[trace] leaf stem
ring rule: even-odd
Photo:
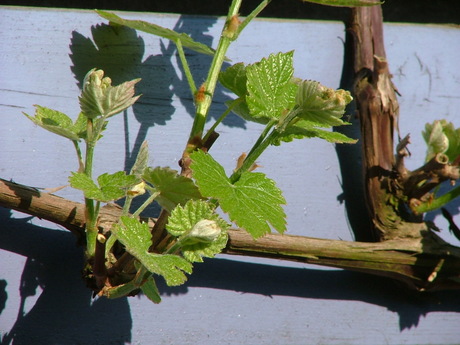
[[[137,217],[142,213],[142,211],[150,205],[160,194],[160,192],[156,191],[157,192],[153,192],[145,202],[133,213],[132,217],[136,218]]]
[[[176,39],[175,42],[180,60],[187,80],[192,94],[192,98],[193,98],[197,90],[194,80],[187,61],[184,52],[182,44],[180,39]]]
[[[214,56],[205,82],[204,99],[197,103],[196,113],[190,134],[189,141],[196,137],[201,137],[203,133],[206,120],[212,100],[222,65],[225,59],[225,55],[230,45],[235,37],[227,34],[227,30],[231,21],[232,17],[237,16],[242,2],[242,0],[232,0],[227,17],[227,21],[224,27]]]
[[[264,0],[249,14],[239,26],[234,39],[236,39],[244,28],[264,9],[271,1],[272,0]]]
[[[262,134],[259,139],[248,154],[240,168],[237,169],[230,177],[230,181],[232,184],[238,181],[242,174],[242,173],[248,171],[252,167],[255,162],[266,149],[273,141],[273,140],[279,133],[275,127],[272,131],[261,140]],[[269,123],[266,128],[268,128]]]
[[[241,98],[237,98],[239,99],[234,100],[228,108],[222,114],[218,119],[212,126],[207,132],[202,141],[204,142],[208,141],[207,140],[210,136],[215,130],[218,125],[224,120],[229,113],[233,110],[235,106],[242,102],[244,100]]]
[[[83,172],[84,170],[84,165],[83,161],[82,154],[80,147],[77,140],[72,140],[72,142],[76,151],[79,167],[78,172]]]
[[[281,120],[274,119],[269,122],[251,149],[240,168],[235,171],[230,177],[231,183],[235,183],[240,177],[243,172],[248,171],[259,157],[274,140],[277,136],[283,133],[289,123],[295,119],[298,114],[299,110],[298,108],[294,108],[288,113],[284,116],[279,119]],[[269,133],[270,129],[272,131]]]
[[[95,212],[94,203],[93,199],[85,198],[86,214],[86,226],[87,248],[87,253],[89,257],[94,257],[97,238],[96,219],[97,217]],[[86,153],[85,161],[84,172],[88,177],[92,178],[92,172],[93,160],[95,144],[94,136],[93,119],[88,118],[87,123]]]
[[[419,214],[432,211],[438,209],[442,207],[446,204],[459,196],[460,196],[460,186],[457,186],[457,187],[444,194],[441,196],[430,201],[424,202],[414,208],[414,211]]]

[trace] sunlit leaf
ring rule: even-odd
[[[174,286],[183,284],[187,279],[184,273],[192,273],[192,265],[186,260],[176,255],[165,255],[150,253],[148,250],[151,244],[151,234],[148,225],[134,218],[121,216],[121,223],[113,226],[111,232],[125,247],[127,251],[135,257],[151,272],[163,276],[168,286]]]
[[[229,67],[224,71],[219,74],[219,80],[222,85],[230,90],[240,97],[245,97],[247,94],[247,83],[246,66],[242,63],[238,63]]]
[[[284,53],[272,54],[267,58],[262,59],[260,62],[247,66],[246,70],[248,94],[246,100],[251,115],[257,118],[261,117],[271,119],[278,119],[282,114],[291,109],[294,104],[295,96],[297,85],[292,82],[293,68],[293,52]]]
[[[214,207],[210,204],[202,200],[190,200],[183,206],[176,207],[172,212],[168,220],[167,228],[168,232],[177,237],[183,243],[181,250],[185,258],[193,262],[203,262],[202,257],[212,257],[221,252],[226,245],[228,237],[227,232],[229,225],[220,217],[214,211]],[[212,235],[212,240],[204,240],[190,235],[193,230],[197,231],[197,224],[205,219],[214,222],[219,231]]]
[[[236,183],[232,184],[226,175],[223,167],[210,156],[202,151],[197,151],[191,154],[192,162],[191,167],[193,171],[193,176],[196,180],[202,195],[214,198],[218,200],[222,210],[228,213],[232,221],[249,232],[255,238],[257,238],[271,232],[271,226],[282,234],[286,229],[286,216],[281,205],[286,203],[281,191],[277,188],[273,180],[269,179],[262,173],[244,172]]]
[[[206,45],[199,42],[195,41],[188,35],[184,33],[179,33],[170,29],[165,28],[155,24],[139,20],[132,20],[124,19],[110,12],[99,10],[95,10],[99,15],[113,23],[126,26],[131,28],[168,39],[174,42],[180,40],[182,45],[197,52],[210,55],[214,55],[214,50]]]
[[[80,126],[75,125],[71,119],[65,114],[58,111],[37,105],[35,105],[36,110],[34,116],[31,116],[25,113],[22,113],[37,125],[51,132],[59,135],[74,141],[80,140],[79,132],[80,134]]]
[[[101,116],[107,118],[123,111],[135,103],[140,96],[134,96],[135,91],[134,88],[135,84],[141,80],[139,79],[135,79],[121,84],[117,86],[112,86],[110,78],[104,76],[104,71],[93,69],[87,73],[84,79],[82,92],[79,98],[81,110],[86,117],[93,119]]]
[[[296,121],[295,125],[288,126],[282,134],[276,137],[272,144],[277,146],[281,144],[281,142],[289,142],[295,139],[312,138],[320,138],[332,143],[356,143],[357,140],[351,138],[341,133],[328,130],[322,129],[320,124],[313,122],[305,120],[301,120],[297,122]]]
[[[75,172],[69,177],[69,181],[72,187],[83,191],[86,198],[97,200],[103,202],[107,202],[117,200],[125,196],[126,191],[129,187],[133,186],[139,182],[139,180],[136,176],[128,175],[122,171],[120,171],[113,174],[104,173],[97,178],[98,185],[89,177],[84,173],[79,172],[75,173]]]
[[[155,168],[147,168],[142,177],[145,181],[153,185],[156,192],[160,192],[159,196],[155,199],[159,204],[167,210],[171,211],[179,204],[185,204],[188,200],[201,198],[201,195],[197,187],[192,180],[186,177],[179,175],[177,171],[166,167],[161,168],[157,167]]]
[[[299,117],[305,120],[316,123],[323,127],[338,126],[346,124],[341,118],[344,114],[346,105],[351,102],[352,98],[349,92],[344,90],[336,90],[328,88],[315,81],[300,81],[296,99],[296,104],[299,108]]]

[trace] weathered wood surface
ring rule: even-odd
[[[99,300],[91,304],[88,292],[79,279],[80,254],[74,247],[74,236],[52,230],[54,225],[4,210],[0,239],[1,281],[5,279],[8,296],[0,318],[1,332],[9,332],[17,322],[16,341],[26,343],[38,338],[44,344],[102,343],[104,335],[113,343],[260,343],[269,344],[292,343],[456,343],[459,338],[458,326],[460,303],[455,294],[438,294],[439,304],[411,304],[384,281],[335,270],[304,269],[305,265],[280,263],[248,258],[228,261],[226,255],[197,266],[187,286],[178,289],[162,288],[164,302],[157,307],[147,303],[144,298],[115,301]],[[171,46],[147,35],[125,35],[123,43],[138,48],[131,56],[122,44],[117,50],[91,48],[93,40],[103,44],[116,41],[101,28],[91,27],[103,21],[88,11],[25,10],[2,8],[0,27],[0,71],[1,177],[37,187],[53,187],[65,184],[69,173],[76,168],[71,146],[33,126],[20,115],[20,111],[33,112],[31,104],[40,104],[74,115],[77,111],[78,80],[96,58],[114,73],[122,66],[124,74],[114,78],[144,77],[145,102],[115,121],[99,151],[100,173],[123,168],[138,143],[147,138],[152,149],[152,165],[175,165],[187,135],[192,101],[186,90]],[[387,55],[401,98],[401,130],[413,133],[412,155],[420,161],[424,154],[418,134],[426,123],[440,115],[458,124],[458,83],[459,37],[457,29],[444,27],[389,25],[385,27]],[[346,227],[345,211],[336,198],[341,193],[340,176],[333,146],[315,141],[296,142],[280,153],[269,153],[259,164],[286,192],[290,234],[338,239],[352,239]],[[253,62],[273,52],[295,49],[296,76],[318,80],[329,86],[338,86],[341,70],[343,26],[338,23],[262,20],[253,25],[229,54],[233,61]],[[130,17],[152,21],[168,27],[180,27],[207,44],[219,32],[221,21],[217,19],[130,13]],[[258,132],[258,127],[232,119],[223,133],[224,139],[213,148],[215,155],[233,152],[223,161],[229,170],[234,166],[234,161]],[[22,288],[22,300],[19,291],[20,282],[35,284],[36,296]],[[80,195],[66,188],[60,195],[81,202]],[[192,54],[191,58],[198,71],[207,60]],[[222,92],[215,105],[221,109],[226,96]],[[156,105],[156,112],[147,116],[147,106]],[[456,241],[445,230],[441,235],[449,241]],[[288,171],[285,166],[293,160],[299,163]],[[25,318],[17,317],[19,309],[28,312]],[[160,81],[167,81],[168,88],[157,88]],[[450,210],[458,215],[458,205],[452,205]],[[159,56],[162,49],[168,54],[166,59]],[[202,81],[202,73],[197,75],[197,83]]]

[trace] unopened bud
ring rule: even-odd
[[[196,223],[187,235],[187,239],[198,242],[210,243],[216,240],[221,233],[221,229],[217,223],[217,222],[213,220],[203,219]]]
[[[234,39],[239,27],[241,23],[238,17],[238,15],[235,15],[231,17],[231,19],[227,22],[227,26],[223,33],[223,35],[227,37],[227,38]]]
[[[95,86],[99,86],[101,85],[104,74],[104,71],[102,70],[91,69],[93,70],[89,71],[85,77],[83,85],[84,89],[87,86],[91,85],[91,84]]]
[[[138,184],[134,186],[130,189],[129,189],[127,193],[132,196],[134,196],[143,195],[145,192],[145,187],[146,185],[144,181],[143,181]]]

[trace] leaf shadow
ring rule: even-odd
[[[131,341],[132,321],[127,297],[115,300],[100,299],[92,300],[90,290],[86,288],[80,273],[83,265],[83,249],[76,245],[76,237],[70,232],[42,228],[28,223],[32,217],[17,219],[12,218],[10,210],[0,208],[0,219],[3,229],[0,233],[0,248],[23,256],[27,258],[21,277],[19,290],[20,298],[16,321],[8,333],[1,334],[0,345],[43,344],[124,344]],[[39,294],[31,310],[26,310],[27,299]],[[0,293],[0,300],[6,305],[9,299],[5,292]],[[9,282],[5,281],[4,286]]]
[[[178,109],[173,105],[173,98],[177,97],[187,113],[193,118],[195,114],[194,101],[182,69],[178,70],[175,65],[181,66],[175,44],[167,40],[159,39],[160,54],[144,57],[146,53],[146,45],[143,37],[146,33],[139,34],[133,29],[122,26],[113,26],[105,24],[99,24],[91,27],[91,37],[86,37],[78,32],[73,30],[70,47],[71,70],[80,88],[87,72],[93,68],[102,69],[111,78],[114,85],[137,78],[142,78],[136,86],[136,94],[142,94],[141,98],[131,108],[140,127],[132,145],[131,143],[127,111],[124,112],[125,138],[125,170],[129,170],[137,157],[142,142],[146,139],[149,129],[155,126],[165,126]],[[212,46],[213,36],[205,34],[218,20],[214,17],[209,17],[205,19],[191,16],[180,16],[173,29],[179,32],[189,34],[194,40]],[[195,81],[198,86],[206,79],[207,71],[204,67],[210,65],[212,57],[201,54],[185,49],[186,57],[191,68]],[[229,99],[220,86],[215,91],[210,117],[216,119],[226,108],[224,102]],[[231,113],[222,123],[230,127],[245,127],[245,121]]]

